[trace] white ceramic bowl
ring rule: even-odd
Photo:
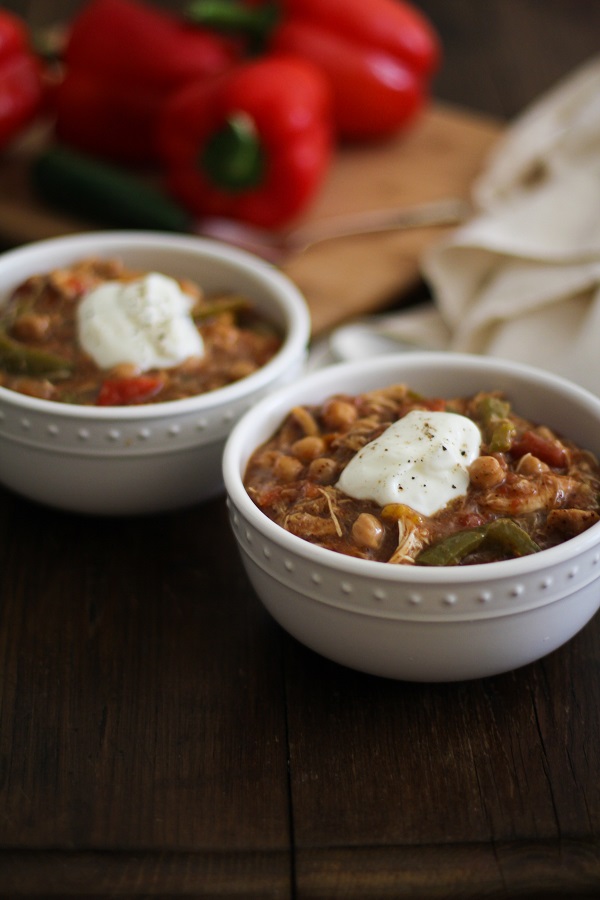
[[[491,389],[506,390],[518,412],[532,420],[548,424],[588,449],[600,452],[600,399],[558,378],[524,366],[487,358],[447,354],[417,353],[339,365],[315,372],[263,401],[237,424],[225,445],[224,474],[231,522],[248,576],[262,602],[280,624],[297,639],[324,656],[355,669],[382,676],[417,681],[450,681],[477,678],[507,671],[539,659],[567,641],[587,623],[600,606],[600,524],[558,546],[527,557],[487,564],[440,568],[399,566],[347,557],[308,543],[271,522],[251,501],[241,482],[249,454],[272,434],[293,405],[317,403],[338,392],[354,394],[402,382],[429,396],[464,396]]]
[[[0,481],[9,488],[39,502],[72,511],[97,514],[133,514],[163,511],[199,502],[222,491],[221,459],[224,442],[234,422],[272,389],[297,378],[304,368],[311,320],[304,299],[294,285],[276,269],[249,254],[211,240],[149,232],[94,232],[33,243],[0,255],[0,302],[29,275],[46,272],[90,256],[121,259],[127,267],[193,279],[209,292],[222,289],[242,292],[283,331],[285,336],[282,348],[270,362],[254,374],[224,388],[183,400],[122,408],[73,406],[32,398],[0,387]]]

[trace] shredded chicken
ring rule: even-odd
[[[334,508],[333,500],[331,495],[331,491],[329,491],[325,488],[321,488],[320,492],[325,498],[328,506],[330,517],[334,524],[337,535],[341,538],[343,531],[340,525],[339,520],[335,513]]]
[[[425,545],[429,536],[425,518],[409,506],[403,504],[393,503],[383,508],[382,515],[384,519],[397,521],[398,531],[398,540],[396,548],[387,562],[396,564],[413,564],[418,553]]]
[[[324,487],[318,489],[318,495],[297,502],[293,512],[285,516],[282,525],[289,531],[300,536],[308,535],[317,539],[323,539],[329,537],[342,537],[343,531],[338,517],[340,501],[339,494],[334,488]]]
[[[548,527],[560,535],[562,540],[572,537],[583,532],[600,520],[599,514],[593,510],[571,509],[557,509],[551,511],[548,515],[547,521]]]
[[[424,546],[425,542],[425,538],[423,528],[409,518],[402,518],[398,520],[398,546],[387,562],[395,564],[414,564],[416,556]]]
[[[557,475],[551,472],[546,472],[539,475],[535,480],[518,475],[507,479],[500,487],[483,493],[479,498],[481,506],[499,513],[517,516],[543,509],[548,509],[566,503],[579,487],[578,483],[572,478],[568,476]]]
[[[332,518],[324,518],[304,512],[294,512],[285,518],[284,522],[284,526],[288,531],[301,537],[310,538],[321,539],[337,535],[337,528],[340,524]]]
[[[342,434],[336,436],[331,443],[331,449],[335,451],[343,449],[354,454],[360,450],[373,439],[376,434],[384,430],[384,427],[376,417],[364,417],[358,419],[349,430]]]

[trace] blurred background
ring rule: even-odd
[[[436,99],[468,106],[472,109],[505,119],[510,118],[572,68],[600,50],[600,4],[585,0],[446,0],[418,0],[415,4],[430,18],[441,37],[445,52],[443,63],[433,86]],[[1,5],[18,13],[35,29],[65,22],[86,0],[9,0]],[[156,0],[156,5],[181,10],[186,6],[185,0]]]

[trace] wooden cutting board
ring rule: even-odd
[[[300,224],[304,225],[347,213],[417,204],[438,199],[454,197],[468,199],[471,184],[481,169],[491,148],[501,133],[500,123],[463,110],[436,104],[427,111],[411,131],[390,141],[342,150],[338,155],[327,181],[310,211]],[[419,281],[419,260],[424,250],[447,232],[447,227],[428,228],[342,238],[316,245],[281,263],[281,267],[304,293],[311,310],[314,335],[319,335],[348,319],[383,309],[399,302]],[[28,158],[40,148],[39,138],[34,136],[0,160],[0,241],[11,245],[94,228],[96,223],[80,221],[44,206],[33,195],[28,182]]]

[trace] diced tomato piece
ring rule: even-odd
[[[321,490],[319,486],[309,481],[305,481],[302,485],[301,494],[303,498],[310,499],[314,499],[321,494]]]
[[[432,399],[425,401],[424,405],[428,410],[433,411],[446,411],[447,405],[445,400],[441,398],[432,398]]]
[[[484,517],[480,512],[464,510],[464,511],[457,511],[457,522],[459,530],[469,529],[481,526],[485,521]]]
[[[72,274],[65,283],[61,286],[66,293],[76,298],[82,296],[89,288],[89,282],[83,278]]]
[[[104,406],[118,406],[142,403],[153,397],[162,389],[164,382],[160,376],[140,375],[140,376],[106,379],[101,386],[95,405]]]
[[[511,455],[516,458],[520,458],[529,453],[552,467],[559,468],[565,467],[568,463],[568,455],[566,449],[557,441],[553,441],[533,431],[525,431],[518,441],[513,442],[510,451]]]

